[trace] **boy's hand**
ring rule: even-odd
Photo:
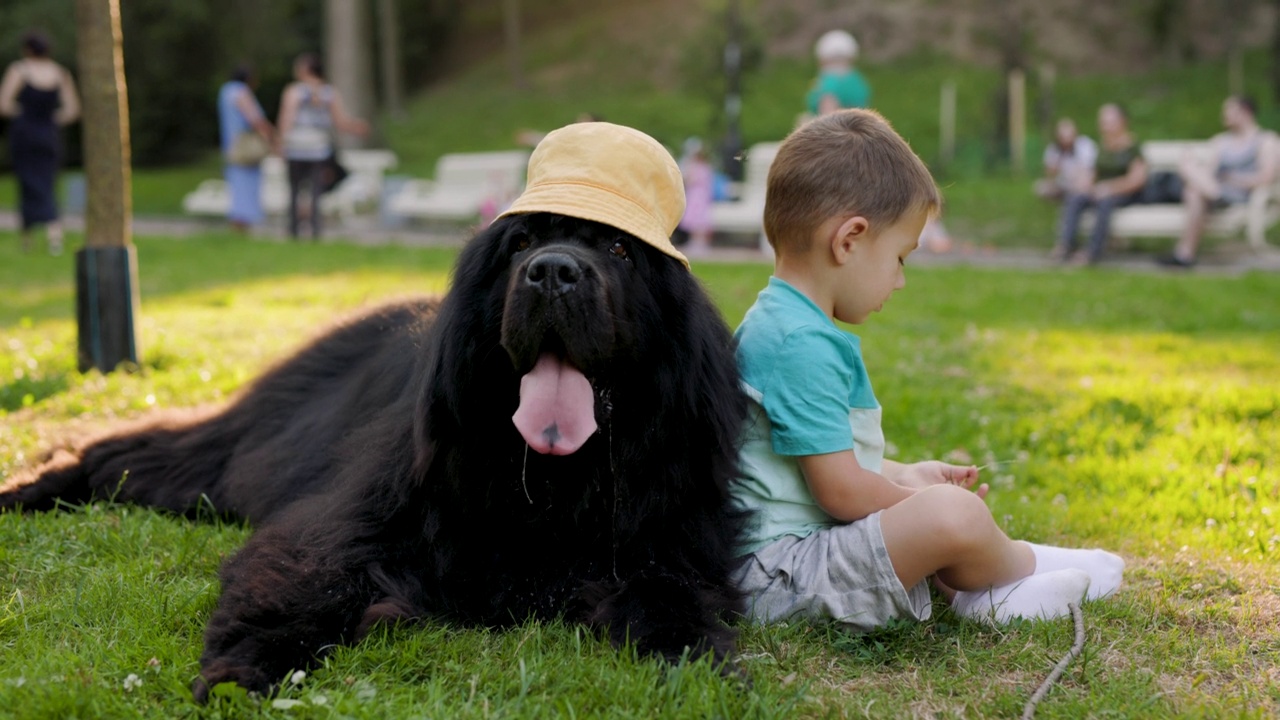
[[[947,483],[966,488],[972,488],[979,497],[985,497],[989,488],[985,483],[975,486],[979,476],[979,468],[972,466],[963,466],[953,465],[939,461],[926,461],[903,466],[895,482],[903,486],[918,489],[922,489],[931,485]]]

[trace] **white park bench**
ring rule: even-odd
[[[397,157],[392,151],[383,149],[352,149],[339,151],[339,162],[348,172],[347,177],[322,200],[322,207],[328,211],[323,202],[328,201],[332,207],[332,211],[345,219],[361,213],[376,211],[381,201],[386,173],[397,166]],[[284,207],[287,212],[287,194]]]
[[[523,150],[446,154],[437,161],[434,180],[411,179],[387,199],[387,212],[392,215],[428,220],[461,223],[472,222],[478,219],[488,204],[495,213],[512,201],[524,185],[529,153]]]
[[[749,234],[758,234],[761,250],[768,250],[768,244],[763,232],[763,218],[768,172],[778,150],[779,142],[754,143],[744,154],[744,175],[738,200],[713,202],[711,209],[711,216],[714,229],[719,232]]]
[[[321,197],[321,207],[324,214],[340,216],[344,221],[379,205],[385,172],[398,164],[395,154],[388,150],[354,150],[339,150],[339,161],[349,174],[335,189]],[[282,158],[270,155],[262,163],[262,183],[260,193],[264,213],[270,216],[284,216],[288,213],[289,193],[286,164]],[[225,217],[230,207],[230,195],[224,179],[210,179],[201,182],[194,191],[183,198],[183,209],[186,214]]]
[[[1266,246],[1265,231],[1280,220],[1280,172],[1273,183],[1254,189],[1246,203],[1231,205],[1211,212],[1206,227],[1206,233],[1218,236],[1235,236],[1243,233],[1252,247],[1260,249]],[[1149,204],[1134,204],[1116,210],[1112,216],[1110,234],[1114,238],[1159,237],[1177,237],[1186,225],[1186,213],[1180,202]],[[1162,140],[1143,142],[1143,155],[1147,163],[1149,175],[1156,172],[1177,172],[1177,167],[1182,158],[1189,153],[1204,155],[1209,149],[1206,141]],[[1267,146],[1269,151],[1277,152],[1273,137]]]

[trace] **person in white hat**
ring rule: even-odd
[[[841,109],[870,107],[871,89],[865,78],[853,67],[858,55],[858,43],[851,34],[843,30],[831,30],[820,37],[815,46],[815,53],[819,66],[819,73],[806,97],[809,114],[822,115]]]
[[[858,43],[851,34],[843,30],[835,29],[824,33],[815,44],[815,55],[819,64],[819,73],[806,97],[808,117],[826,115],[843,109],[871,107],[871,89],[864,76],[853,67],[858,54]],[[920,239],[920,245],[933,252],[944,253],[952,249],[954,241],[938,214],[929,218]]]

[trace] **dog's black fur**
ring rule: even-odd
[[[133,428],[89,444],[73,459],[54,460],[34,471],[35,481],[0,492],[0,508],[51,509],[61,501],[80,503],[108,497],[189,514],[204,505],[255,524],[256,532],[221,571],[223,593],[208,625],[196,695],[225,680],[265,692],[292,669],[306,667],[325,646],[356,641],[375,623],[434,616],[494,626],[557,616],[601,628],[610,639],[674,661],[686,651],[727,661],[735,637],[724,621],[742,608],[729,577],[744,518],[730,503],[729,488],[736,475],[736,440],[745,412],[727,328],[694,277],[679,262],[619,230],[597,223],[544,213],[502,219],[471,241],[456,263],[453,289],[440,303],[408,302],[385,307],[333,330],[262,376],[224,411],[194,422]],[[512,423],[521,376],[545,351],[559,353],[592,380],[599,430],[574,454],[553,457],[530,451]]]

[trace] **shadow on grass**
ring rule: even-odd
[[[0,410],[12,412],[34,404],[65,391],[71,386],[66,375],[60,372],[34,378],[25,376],[0,386]]]
[[[866,634],[842,630],[835,623],[823,627],[824,640],[836,651],[846,655],[862,668],[884,670],[915,667],[939,663],[950,654],[952,647],[945,639],[959,631],[958,625],[950,617],[926,622],[893,618],[882,627]],[[945,612],[942,605],[935,604],[935,612]]]
[[[136,238],[140,294],[144,300],[205,291],[265,280],[300,276],[313,278],[359,271],[368,272],[444,273],[451,269],[458,250],[454,248],[417,248],[393,246],[357,246],[339,241],[319,245],[251,240],[228,234],[207,234],[180,239]],[[22,254],[14,233],[0,233],[0,286],[6,289],[0,304],[0,328],[26,317],[34,320],[69,319],[74,316],[74,249],[57,258],[40,253]],[[69,249],[81,246],[80,237],[69,237]]]

